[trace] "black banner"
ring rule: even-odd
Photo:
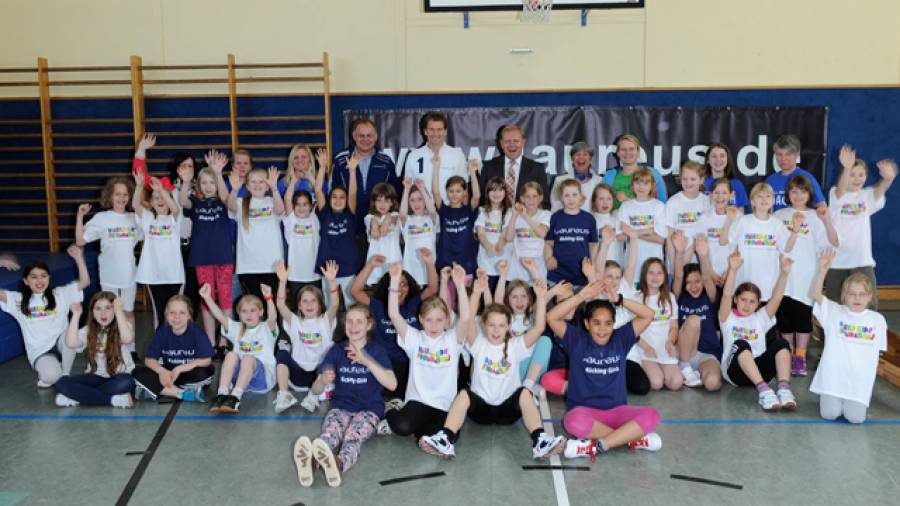
[[[799,163],[822,183],[824,178],[828,111],[822,107],[733,108],[729,107],[584,107],[495,108],[466,108],[441,110],[448,118],[448,144],[461,147],[468,158],[490,159],[501,153],[495,143],[497,130],[506,123],[522,126],[526,139],[525,156],[545,164],[548,174],[571,173],[569,149],[575,141],[587,141],[595,150],[593,169],[600,173],[616,165],[614,139],[624,133],[633,134],[641,140],[641,160],[657,168],[666,179],[670,195],[679,190],[674,177],[680,164],[687,159],[704,162],[707,143],[722,142],[730,147],[738,169],[738,175],[747,189],[776,170],[772,145],[777,136],[790,133],[798,136],[803,146]],[[398,162],[398,172],[409,150],[423,144],[419,129],[420,118],[429,110],[422,109],[344,110],[344,124],[349,125],[354,118],[367,117],[376,123],[381,149]],[[345,132],[345,146],[349,144],[349,132]]]

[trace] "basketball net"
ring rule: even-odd
[[[523,2],[522,20],[527,22],[536,23],[546,23],[550,21],[550,16],[553,4],[552,0],[522,0]]]

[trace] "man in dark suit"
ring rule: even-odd
[[[542,207],[546,209],[550,208],[550,199],[548,181],[544,165],[523,156],[525,141],[522,129],[516,125],[507,125],[500,130],[500,145],[503,155],[494,158],[484,163],[479,178],[479,183],[481,187],[481,202],[487,202],[487,182],[494,177],[499,177],[507,182],[509,188],[515,188],[512,201],[517,203],[524,184],[530,181],[534,181],[540,184],[543,190],[543,198]]]

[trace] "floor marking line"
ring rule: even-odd
[[[127,451],[126,453],[125,451],[125,456],[132,456],[143,455],[147,452],[143,451]]]
[[[380,485],[383,486],[411,481],[438,477],[447,475],[442,471],[439,472],[434,472],[416,475],[413,475],[385,480],[379,482]]]
[[[743,485],[702,478],[683,475],[672,474],[669,478],[679,480],[688,481],[716,486],[738,490],[743,490]]]
[[[130,500],[142,477],[167,431],[175,417],[182,402],[175,402],[171,407],[165,418],[161,424],[143,455],[141,460],[136,468],[117,501],[116,506],[126,506]]]
[[[557,502],[558,506],[569,506],[569,500],[566,486],[560,459],[558,455],[553,455],[550,459],[550,465],[560,467],[560,469],[553,469],[551,470]],[[554,437],[555,433],[552,420],[550,416],[549,406],[545,395],[539,396],[538,407],[542,418],[544,430],[550,437]]]
[[[556,465],[555,465],[526,465],[522,466],[522,470],[566,470],[585,471],[589,471],[592,469],[587,466]]]

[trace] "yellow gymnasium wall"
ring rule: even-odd
[[[811,85],[897,85],[900,81],[900,0],[765,0],[743,1],[699,0],[647,0],[645,9],[591,10],[586,27],[581,27],[578,11],[554,11],[549,25],[522,24],[514,12],[471,13],[469,30],[463,28],[462,14],[424,14],[420,0],[0,0],[4,14],[0,19],[0,67],[34,66],[36,57],[47,57],[52,65],[127,65],[129,55],[141,55],[145,64],[225,63],[225,54],[234,52],[239,62],[315,61],[327,50],[332,60],[333,91],[340,93],[491,90],[527,90],[680,87],[741,87]],[[89,88],[55,88],[54,94],[127,94],[128,87]],[[0,88],[2,95],[32,95],[37,91],[27,88]],[[285,84],[282,91],[303,91]],[[159,91],[180,92],[171,86]],[[206,91],[225,91],[212,85]]]

